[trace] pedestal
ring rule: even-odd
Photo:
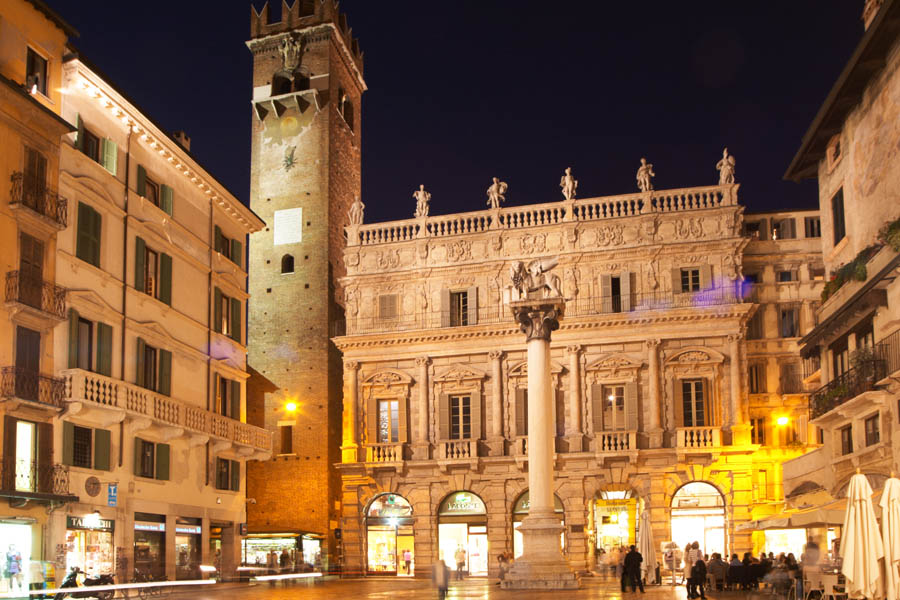
[[[426,443],[414,443],[411,448],[412,456],[412,460],[428,460],[430,457],[430,444]]]

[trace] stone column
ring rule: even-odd
[[[528,458],[530,511],[520,527],[523,537],[523,555],[514,564],[502,585],[504,589],[574,589],[579,587],[579,580],[562,554],[559,545],[559,538],[562,528],[553,507],[553,485],[554,439],[553,422],[554,406],[551,383],[550,344],[551,332],[559,328],[558,320],[564,311],[565,301],[561,298],[517,301],[509,304],[526,338],[528,374]]]
[[[359,461],[359,441],[357,428],[359,411],[358,404],[358,372],[360,365],[358,361],[344,361],[344,384],[345,418],[342,451],[342,463],[354,463]]]
[[[419,460],[427,460],[429,456],[428,427],[429,403],[429,392],[428,367],[431,361],[429,357],[423,356],[415,359],[416,364],[419,370],[418,377],[419,394],[417,410],[418,416],[418,421],[415,431],[415,436],[413,448],[413,458]]]
[[[647,429],[649,440],[649,448],[655,448],[662,447],[663,435],[663,430],[661,426],[660,412],[659,359],[658,348],[661,343],[661,339],[648,339],[645,343],[648,349],[649,382],[648,391],[648,399],[649,405]]]
[[[732,445],[742,445],[750,443],[750,427],[743,415],[740,346],[743,335],[743,331],[739,333],[728,335],[730,357],[729,361],[730,385],[730,401],[728,405],[727,426],[732,431]]]
[[[490,351],[488,355],[491,361],[491,395],[490,406],[491,424],[490,433],[487,445],[491,456],[502,456],[504,452],[503,423],[503,413],[502,409],[503,395],[502,364],[503,351]]]
[[[568,398],[569,418],[566,429],[568,452],[581,452],[584,448],[584,437],[582,431],[581,417],[582,413],[582,396],[580,356],[583,349],[581,345],[569,345],[567,349],[569,360],[569,394]]]

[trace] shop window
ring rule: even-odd
[[[700,270],[696,268],[681,268],[681,292],[684,293],[700,291]]]
[[[781,306],[779,309],[779,329],[780,337],[785,338],[793,338],[799,336],[799,308],[795,306]]]
[[[223,490],[240,491],[240,462],[221,458],[216,458],[216,489]]]
[[[280,454],[293,454],[293,425],[283,425],[279,426],[281,443],[280,450]]]
[[[833,230],[833,244],[836,245],[846,236],[845,222],[844,199],[843,191],[841,187],[831,199],[832,222]]]
[[[766,445],[766,417],[760,417],[751,419],[751,441],[753,444]]]
[[[239,343],[242,341],[242,304],[240,299],[229,297],[222,293],[221,289],[217,287],[214,290],[214,308],[213,327],[215,331],[231,338]]]
[[[680,385],[682,394],[683,422],[683,427],[699,427],[707,425],[707,414],[704,384],[704,380],[700,379],[680,380]]]
[[[172,300],[172,279],[173,263],[170,255],[156,251],[148,247],[142,238],[136,236],[135,243],[135,289],[161,301],[171,306]]]
[[[805,217],[804,221],[805,237],[808,238],[821,238],[821,224],[820,217],[816,216],[814,217]]]
[[[467,395],[460,395],[456,396],[449,396],[450,412],[449,410],[450,424],[450,434],[449,439],[453,440],[460,439],[469,439],[472,437],[471,420],[472,407],[471,406],[471,397]]]
[[[841,445],[841,455],[847,455],[853,453],[853,446],[852,425],[847,425],[839,430]]]
[[[766,363],[751,363],[748,368],[750,393],[755,394],[767,393],[767,388]]]
[[[377,439],[378,443],[395,443],[399,441],[399,400],[396,399],[378,400],[378,435]]]
[[[679,488],[672,498],[671,507],[671,538],[679,548],[684,548],[687,543],[698,541],[704,553],[712,554],[718,552],[724,556],[725,548],[726,515],[724,500],[720,491],[712,485],[703,481],[692,481]]]
[[[865,442],[867,447],[880,443],[880,414],[876,414],[867,418],[866,418],[864,423],[865,427]]]
[[[291,254],[287,254],[282,257],[281,262],[281,274],[290,274],[294,273],[294,258]]]
[[[136,476],[151,478],[159,480],[169,480],[170,462],[170,447],[168,444],[156,443],[135,437],[134,440],[135,445],[134,472]]]
[[[47,94],[47,83],[48,61],[34,50],[28,46],[26,58],[26,87],[31,94],[38,92],[46,96]]]

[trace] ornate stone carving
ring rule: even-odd
[[[735,158],[728,154],[727,146],[723,151],[723,156],[716,165],[716,168],[719,172],[719,185],[733,184],[735,181]]]
[[[501,251],[503,246],[503,242],[502,235],[498,234],[490,237],[489,246],[492,252],[497,253]]]
[[[551,338],[551,333],[559,328],[559,310],[557,306],[549,305],[536,305],[515,307],[514,310],[515,317],[520,326],[520,330],[526,335],[526,341],[530,341],[536,339],[545,340],[549,342]]]
[[[504,357],[504,352],[500,350],[493,350],[488,353],[488,356],[492,361],[502,359],[503,355]]]
[[[563,297],[560,288],[560,281],[557,275],[548,272],[558,264],[558,257],[547,259],[537,259],[529,263],[527,267],[520,261],[516,261],[510,265],[510,278],[519,300],[523,300],[532,297],[550,298]]]
[[[487,197],[488,195],[487,205],[493,209],[498,209],[503,201],[505,201],[505,195],[504,195],[508,188],[508,186],[506,182],[499,181],[498,177],[493,177],[493,182],[487,189]]]
[[[701,351],[692,351],[683,353],[678,357],[678,361],[683,363],[692,362],[705,362],[710,360],[709,355]]]
[[[467,240],[458,240],[445,245],[446,252],[448,260],[455,262],[458,262],[464,260],[468,260],[472,258],[471,251],[471,242]]]
[[[622,245],[624,242],[623,232],[625,228],[621,225],[599,227],[596,231],[597,235],[597,245],[603,246],[618,245]]]
[[[520,239],[520,245],[522,252],[530,254],[538,252],[543,252],[546,248],[546,234],[540,234],[535,235],[529,234],[525,234]]]
[[[649,349],[653,349],[657,347],[661,344],[661,340],[657,338],[658,339],[649,339],[645,340],[645,344]]]
[[[379,251],[376,254],[376,264],[382,269],[392,269],[398,267],[400,262],[399,251],[398,249],[391,250]]]
[[[283,64],[283,70],[289,72],[293,72],[299,67],[302,53],[301,41],[287,38],[282,41],[280,48]]]
[[[429,212],[429,203],[431,198],[431,194],[425,190],[424,184],[420,184],[419,189],[413,192],[412,196],[416,201],[416,207],[414,215],[416,218],[427,217]]]
[[[415,357],[415,363],[418,367],[427,366],[431,361],[430,357],[426,356]]]
[[[579,291],[578,284],[580,277],[579,270],[575,267],[571,267],[565,270],[565,285],[566,297],[571,299],[576,297]]]
[[[424,261],[428,258],[429,250],[429,246],[427,242],[423,242],[417,246],[417,250],[419,258]]]
[[[566,350],[567,354],[578,354],[583,351],[583,346],[576,344],[574,345],[570,345],[566,347]]]
[[[351,267],[355,267],[359,265],[360,258],[358,252],[351,252],[346,255],[346,264]]]
[[[651,178],[656,176],[653,170],[653,165],[646,162],[646,159],[642,157],[640,160],[641,164],[636,173],[636,178],[638,187],[641,192],[648,192],[653,190]]]
[[[573,176],[571,167],[567,167],[564,174],[561,178],[560,182],[560,186],[562,190],[562,193],[566,200],[571,200],[575,199],[578,182]]]
[[[362,225],[364,216],[364,210],[365,206],[362,202],[358,195],[356,196],[354,201],[351,205],[348,212],[348,217],[350,225]]]
[[[589,375],[588,379],[593,383],[600,383],[604,381],[615,380],[620,380],[636,381],[639,372],[643,365],[642,361],[633,359],[626,355],[620,354],[605,354],[589,364],[585,370]]]
[[[344,370],[349,371],[354,371],[359,369],[360,365],[359,361],[344,361]]]

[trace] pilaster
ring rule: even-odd
[[[426,460],[429,458],[430,446],[428,439],[429,391],[429,366],[432,360],[427,356],[421,356],[414,359],[418,370],[418,379],[417,386],[419,390],[417,412],[418,417],[414,441],[412,448],[413,459],[418,460]]]

